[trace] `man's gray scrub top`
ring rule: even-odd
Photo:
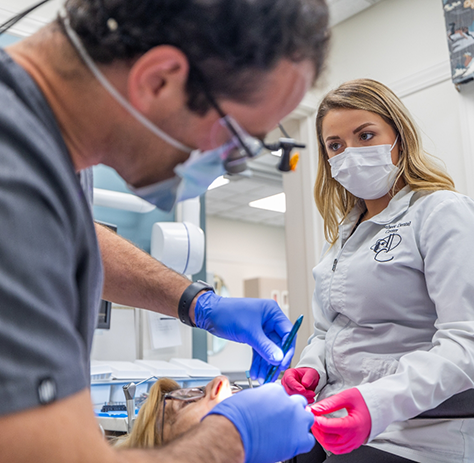
[[[89,357],[101,294],[103,277],[98,246],[90,210],[55,118],[44,97],[29,75],[0,49],[0,415],[19,411],[64,398],[89,386]]]

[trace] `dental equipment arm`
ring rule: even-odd
[[[127,419],[127,432],[130,433],[133,427],[135,416],[135,400],[136,386],[133,382],[123,386],[124,395],[126,399]]]
[[[135,419],[135,401],[136,387],[152,379],[160,379],[156,376],[152,376],[143,380],[136,384],[133,382],[127,384],[122,387],[126,401],[127,419],[127,432],[130,433],[132,431]]]

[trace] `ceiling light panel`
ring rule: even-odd
[[[284,193],[280,193],[275,195],[274,195],[250,202],[249,205],[250,207],[272,211],[276,212],[285,213],[286,211],[286,198]]]

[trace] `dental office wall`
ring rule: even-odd
[[[233,220],[228,220],[212,216],[208,216],[206,220],[207,262],[207,271],[221,277],[232,297],[244,297],[244,280],[259,277],[286,279],[285,229],[281,227],[275,227]],[[233,342],[226,342],[224,349],[217,354],[208,356],[208,362],[217,367],[223,372],[244,371],[250,367],[251,363],[252,350],[249,346]]]
[[[332,31],[332,43],[325,74],[311,93],[316,109],[318,103],[327,91],[350,79],[365,77],[378,80],[392,88],[402,99],[419,125],[426,150],[442,160],[455,181],[457,190],[474,198],[474,83],[462,85],[459,93],[451,82],[447,36],[444,23],[443,2],[439,0],[385,0],[334,27]],[[296,175],[284,180],[287,203],[286,224],[290,315],[293,320],[303,309],[307,316],[298,338],[295,365],[308,337],[312,332],[312,316],[310,307],[314,284],[311,271],[319,259],[319,254],[324,241],[322,222],[312,199],[312,190],[316,176],[317,156],[314,135],[314,115],[306,118],[300,128],[301,138],[310,143]],[[301,277],[302,272],[306,274],[306,278]]]
[[[218,217],[208,216],[206,220],[207,246],[207,270],[223,278],[232,297],[244,297],[244,280],[258,277],[279,278],[286,278],[285,228],[224,219]]]

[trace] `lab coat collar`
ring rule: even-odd
[[[366,209],[365,204],[363,200],[359,199],[359,200],[351,210],[344,221],[340,224],[339,229],[339,235],[343,244],[350,235],[361,215]]]
[[[411,188],[409,185],[407,185],[399,191],[391,200],[388,205],[385,209],[375,216],[368,220],[380,225],[388,224],[392,222],[400,215],[406,212],[410,205],[411,199],[415,192]]]
[[[406,211],[410,205],[411,200],[414,192],[408,184],[396,194],[391,200],[386,208],[381,212],[375,216],[367,220],[367,222],[372,222],[381,225],[389,224]],[[339,228],[339,234],[343,242],[351,233],[360,216],[366,209],[365,203],[363,200],[359,200],[350,212]]]

